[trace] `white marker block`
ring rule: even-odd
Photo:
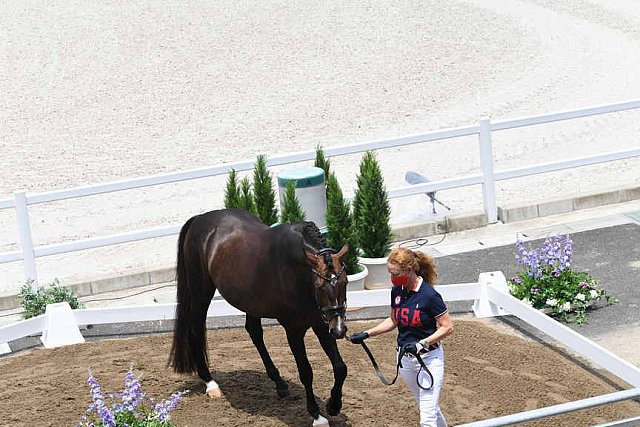
[[[67,302],[61,302],[47,305],[45,313],[45,328],[41,337],[43,343],[45,348],[52,348],[85,342],[84,338],[80,332],[72,310]]]

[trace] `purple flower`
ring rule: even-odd
[[[578,284],[581,287],[587,288],[591,286],[586,282],[582,281]]]
[[[118,409],[121,411],[135,412],[139,404],[143,402],[146,395],[142,390],[138,379],[133,372],[133,368],[132,366],[125,376],[125,388],[122,394],[122,404]]]
[[[560,276],[560,270],[556,268],[557,269],[553,269],[551,273],[553,277],[557,277],[556,278]]]
[[[564,245],[564,249],[562,255],[560,259],[560,268],[562,269],[570,267],[571,263],[571,259],[573,252],[572,246],[573,242],[571,237],[568,234],[565,239]]]
[[[514,276],[512,279],[512,281],[518,284],[522,284],[522,280],[517,276]]]
[[[116,427],[115,418],[113,412],[106,407],[103,395],[102,395],[100,386],[96,378],[92,375],[90,375],[87,381],[90,387],[92,396],[93,404],[89,406],[88,412],[92,412],[95,411],[100,417],[103,423],[107,427]]]
[[[159,421],[164,422],[169,421],[171,412],[178,404],[186,392],[177,392],[172,394],[169,400],[165,400],[158,403],[152,406],[152,410],[156,412],[158,416]]]
[[[82,416],[76,427],[129,427],[131,424],[124,423],[116,424],[116,417],[124,413],[127,420],[132,417],[141,422],[152,420],[155,426],[168,425],[170,412],[177,406],[182,397],[187,391],[174,393],[170,399],[157,404],[155,399],[148,398],[149,406],[145,405],[146,394],[142,390],[139,379],[133,372],[133,365],[125,376],[125,387],[123,392],[115,395],[109,394],[110,399],[117,397],[121,399],[120,404],[111,403],[111,410],[107,406],[101,388],[96,378],[91,373],[87,381],[91,390],[92,402],[86,412],[95,414],[90,420],[86,415]]]

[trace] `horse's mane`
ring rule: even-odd
[[[304,242],[308,244],[317,250],[324,249],[329,247],[326,241],[322,235],[319,229],[314,222],[306,221],[299,221],[291,224],[291,228],[295,231],[299,233],[303,236]]]

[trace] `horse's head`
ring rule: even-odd
[[[317,304],[323,319],[333,337],[337,339],[344,337],[347,331],[346,320],[346,294],[348,279],[343,261],[349,249],[348,245],[344,245],[338,252],[330,248],[316,250],[309,245],[305,245],[305,253],[312,266],[312,280]]]

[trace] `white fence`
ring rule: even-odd
[[[640,148],[613,152],[499,171],[494,170],[492,139],[493,132],[640,108],[640,99],[625,102],[530,117],[492,122],[488,119],[481,119],[478,124],[378,141],[335,147],[324,150],[326,157],[332,157],[386,148],[395,147],[472,135],[479,135],[481,173],[472,175],[391,189],[387,192],[390,198],[397,198],[430,192],[467,186],[482,184],[484,212],[489,223],[497,222],[497,206],[494,182],[515,178],[640,156]],[[181,224],[79,240],[71,242],[37,246],[33,244],[28,207],[32,205],[176,182],[226,174],[233,168],[237,171],[253,170],[255,160],[244,160],[210,167],[48,192],[28,194],[24,191],[15,191],[13,199],[0,200],[0,209],[14,208],[16,212],[20,250],[0,254],[0,264],[20,261],[24,264],[25,282],[32,280],[37,287],[37,275],[36,258],[88,249],[177,234]],[[294,154],[267,158],[267,166],[283,165],[315,159],[315,151],[307,151]]]
[[[630,384],[633,388],[576,401],[463,425],[462,427],[506,426],[574,411],[640,397],[640,369],[564,325],[509,295],[504,275],[500,272],[481,273],[478,283],[443,285],[437,287],[445,301],[474,301],[473,309],[477,317],[487,317],[512,314],[601,368]],[[174,319],[176,304],[155,304],[157,305],[116,308],[69,310],[48,310],[47,314],[0,328],[0,343],[9,342],[30,335],[42,334],[44,345],[52,347],[84,341],[77,325],[86,325]],[[347,299],[350,307],[388,306],[389,289],[348,292]],[[208,316],[222,316],[243,314],[222,300],[214,300],[209,307]],[[605,424],[609,426],[624,426],[637,425],[638,417]]]

